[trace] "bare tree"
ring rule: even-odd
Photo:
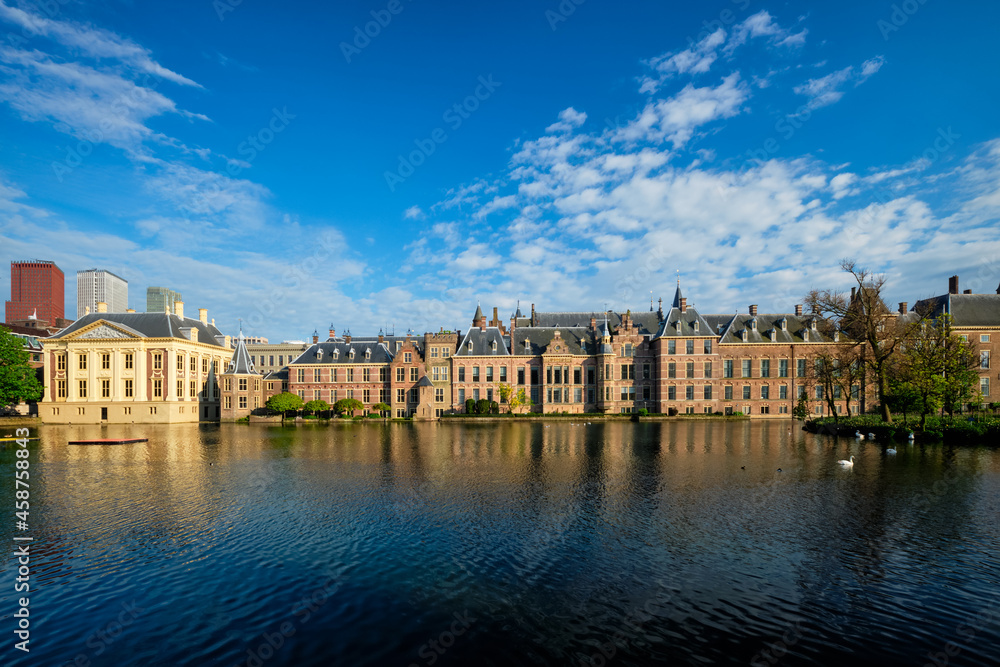
[[[882,297],[886,282],[885,276],[859,266],[854,259],[843,259],[840,268],[852,275],[857,285],[848,296],[845,292],[826,290],[812,290],[806,298],[807,304],[817,313],[832,320],[855,342],[856,352],[865,369],[871,372],[878,392],[880,413],[883,421],[891,422],[891,412],[885,399],[888,389],[888,377],[891,360],[915,323],[901,320],[886,305]]]

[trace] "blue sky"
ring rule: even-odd
[[[948,275],[959,273],[965,288],[992,293],[1000,280],[1000,151],[997,4],[985,2],[765,2],[733,0],[700,3],[564,1],[473,3],[388,0],[284,4],[229,0],[161,3],[0,1],[0,262],[33,258],[54,259],[67,274],[67,313],[75,313],[75,271],[98,266],[129,279],[131,305],[142,311],[149,284],[180,290],[189,310],[206,306],[222,328],[287,340],[334,327],[370,334],[387,324],[398,331],[467,327],[478,301],[508,318],[518,300],[543,310],[648,308],[650,292],[669,300],[679,270],[687,296],[705,312],[731,312],[757,302],[763,311],[789,312],[810,287],[849,287],[837,264],[848,255],[890,276],[890,299],[911,301],[944,291]]]

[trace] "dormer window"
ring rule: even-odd
[[[817,329],[817,322],[815,318],[811,320],[810,321],[810,329],[814,331]]]
[[[802,334],[803,340],[804,342],[808,342],[809,338],[809,332],[808,330],[804,330]]]
[[[841,332],[838,331],[834,332],[833,338],[834,342],[840,342],[840,333]]]
[[[719,324],[718,327],[718,333],[720,336],[723,332],[725,325],[721,324]]]
[[[678,331],[682,330],[681,329],[682,324],[680,320],[676,320],[674,324],[676,330]]]
[[[371,350],[370,348],[366,348],[365,355],[365,359],[368,360],[371,358]]]
[[[524,345],[524,349],[526,353],[530,352],[530,340],[527,338],[525,338]]]
[[[693,330],[694,332],[698,332],[699,330],[699,323],[698,321],[694,321],[692,324]]]
[[[333,352],[333,356],[335,360],[339,357],[339,350],[338,348],[334,348]]]
[[[491,344],[491,348],[493,352],[496,352],[497,350],[497,344],[496,340],[493,340]]]
[[[316,352],[316,358],[317,360],[321,360],[323,356],[323,350],[319,347]]]
[[[741,337],[742,341],[746,342],[748,339],[748,333],[747,329],[743,329],[741,332]]]
[[[352,348],[349,351],[349,357],[352,361],[354,359],[355,355],[355,351],[352,346]]]
[[[467,350],[470,355],[473,351],[473,343],[470,339],[467,344]]]
[[[770,331],[770,340],[773,342],[777,341],[776,340],[776,332],[773,328]]]
[[[787,331],[787,320],[783,317],[780,321],[780,326],[782,331]]]

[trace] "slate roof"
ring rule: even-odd
[[[277,371],[273,371],[265,375],[264,380],[273,380],[288,381],[288,371],[287,367],[282,369]]]
[[[1000,295],[992,294],[947,294],[919,301],[915,304],[912,310],[936,318],[945,313],[951,314],[953,326],[978,327],[1000,326]]]
[[[531,318],[517,318],[515,323],[516,327],[546,328],[579,327],[589,328],[591,319],[596,320],[599,330],[607,315],[608,326],[613,330],[621,325],[622,315],[612,311],[604,312],[536,312],[537,324],[532,327]],[[640,335],[653,336],[660,327],[659,317],[657,312],[630,311],[630,316]]]
[[[288,365],[300,365],[304,364],[315,365],[382,364],[390,363],[395,357],[385,343],[378,343],[376,338],[370,341],[360,341],[352,338],[351,343],[341,342],[326,342],[313,344]],[[350,354],[351,350],[355,351],[352,359]],[[366,351],[370,351],[370,356],[366,358]]]
[[[559,331],[561,337],[571,355],[592,355],[597,353],[598,342],[595,338],[595,333],[590,330],[588,321],[588,327],[531,327],[515,328],[511,348],[514,355],[525,355],[536,356],[542,354],[555,337],[555,332]],[[525,341],[529,343],[525,349]]]
[[[497,327],[487,327],[483,330],[475,326],[466,333],[458,349],[452,356],[509,356],[508,346],[505,338]],[[470,342],[472,345],[471,352],[469,346]],[[496,343],[495,350],[493,344]]]
[[[199,320],[166,313],[91,313],[80,318],[66,328],[51,337],[53,339],[61,339],[94,323],[103,320],[140,337],[149,338],[173,338],[188,340],[181,332],[181,328],[192,328],[198,330],[198,342],[223,347],[224,343],[222,332],[212,324],[205,325]]]
[[[425,375],[424,375],[417,384],[416,386],[421,387],[428,387],[426,386],[432,387],[434,386],[430,379]]]
[[[246,347],[246,343],[242,331],[240,331],[232,358],[227,367],[226,373],[235,374],[257,374],[254,365]]]
[[[704,337],[717,336],[717,329],[713,329],[712,324],[702,317],[694,307],[688,306],[683,314],[678,306],[670,309],[656,333],[654,338],[671,337]]]
[[[407,336],[383,336],[383,341],[391,352],[395,353],[397,346],[397,342],[401,345],[406,342]],[[378,344],[378,336],[352,336],[351,339],[352,344],[359,344],[364,343],[373,345]],[[411,344],[420,354],[424,354],[423,347],[423,338],[411,335],[410,340]],[[334,338],[329,338],[324,342],[331,343],[344,343],[343,337],[336,337]]]
[[[829,342],[833,342],[833,338],[823,336],[818,327],[820,317],[810,314],[799,316],[792,314],[760,314],[753,316],[746,314],[731,315],[720,339],[720,344],[735,344],[772,343],[770,332],[774,332],[776,344]],[[817,329],[811,329],[810,324],[814,318],[817,322]],[[748,334],[745,342],[741,336],[744,330]],[[751,324],[756,319],[756,331]],[[808,340],[805,340],[805,331],[808,331]],[[782,330],[782,320],[786,322]],[[840,340],[847,340],[842,335]]]

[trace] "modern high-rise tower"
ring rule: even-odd
[[[54,324],[56,320],[64,317],[64,303],[65,281],[64,274],[54,262],[39,260],[11,262],[11,299],[5,303],[5,322],[24,320],[33,317]]]
[[[151,286],[147,288],[146,299],[146,312],[153,313],[174,312],[174,303],[182,300],[181,294],[167,288]]]
[[[91,269],[77,272],[77,318],[83,317],[87,312],[97,312],[97,303],[102,302],[107,303],[107,313],[125,313],[128,307],[128,285],[127,281],[109,271],[98,269]]]

